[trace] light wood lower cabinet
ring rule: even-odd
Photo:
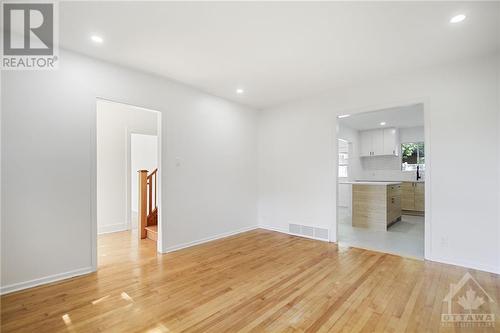
[[[415,208],[415,193],[414,189],[413,182],[403,182],[401,188],[402,186],[402,195],[401,199],[402,203],[402,209],[405,210],[414,210]]]
[[[403,182],[402,186],[402,190],[401,205],[402,210],[409,212],[415,212],[420,214],[425,211],[425,182]]]
[[[352,225],[356,227],[368,228],[375,230],[387,230],[388,227],[401,219],[401,185],[361,185],[353,184],[352,197],[352,213],[353,211]]]
[[[401,218],[402,213],[401,202],[401,185],[391,185],[387,187],[387,205],[388,209],[387,224],[389,225],[397,221]]]
[[[425,210],[425,183],[421,182],[417,182],[416,184],[415,182],[415,211],[422,212],[426,211]]]

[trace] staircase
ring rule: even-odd
[[[146,238],[150,239],[154,241],[157,241],[157,225],[151,225],[153,226],[148,226],[144,229],[146,229]]]
[[[139,236],[141,240],[147,238],[157,242],[158,213],[157,198],[157,173],[158,169],[156,169],[148,174],[148,170],[138,170],[139,180]]]

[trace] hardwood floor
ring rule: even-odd
[[[494,332],[495,328],[476,328],[442,327],[440,314],[446,312],[447,307],[443,300],[448,292],[451,283],[457,283],[468,271],[497,303],[485,302],[482,307],[496,316],[495,331],[500,332],[500,276],[453,266],[415,260],[353,248],[343,248],[331,243],[316,241],[259,229],[164,255],[155,254],[155,242],[145,239],[140,242],[128,232],[110,234],[99,237],[99,269],[97,273],[7,295],[1,298],[1,332],[274,332],[482,332]]]

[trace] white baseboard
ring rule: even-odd
[[[83,268],[63,273],[56,274],[40,278],[18,283],[16,283],[0,287],[0,294],[2,295],[21,290],[34,287],[45,284],[59,281],[74,277],[83,275],[91,273],[94,271],[91,267],[86,267],[88,268]]]
[[[286,229],[278,228],[273,226],[263,225],[259,225],[258,227],[262,229],[273,231],[279,232],[282,233],[289,234],[289,233]]]
[[[457,266],[467,268],[483,271],[491,273],[500,274],[500,267],[496,267],[479,263],[459,260],[449,259],[445,259],[437,257],[433,257],[431,256],[425,259],[430,261]]]
[[[110,225],[102,226],[98,226],[98,234],[103,234],[117,232],[129,230],[128,223],[124,222],[125,223],[121,223]]]
[[[201,244],[215,240],[231,236],[245,232],[257,229],[260,228],[257,226],[250,226],[252,227],[247,227],[232,231],[208,237],[198,240],[180,244],[167,247],[160,253],[167,253],[172,252],[193,246]]]
[[[324,239],[305,235],[292,233],[287,230],[283,228],[279,228],[271,226],[264,225],[260,225],[257,227],[263,229],[267,230],[274,231],[290,235],[299,237],[311,239],[325,242],[329,242],[329,240]]]

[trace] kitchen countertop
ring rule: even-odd
[[[381,186],[394,185],[398,185],[402,183],[403,182],[391,181],[351,181],[347,181],[345,182],[341,182],[341,184],[345,184],[362,185],[377,185]]]

